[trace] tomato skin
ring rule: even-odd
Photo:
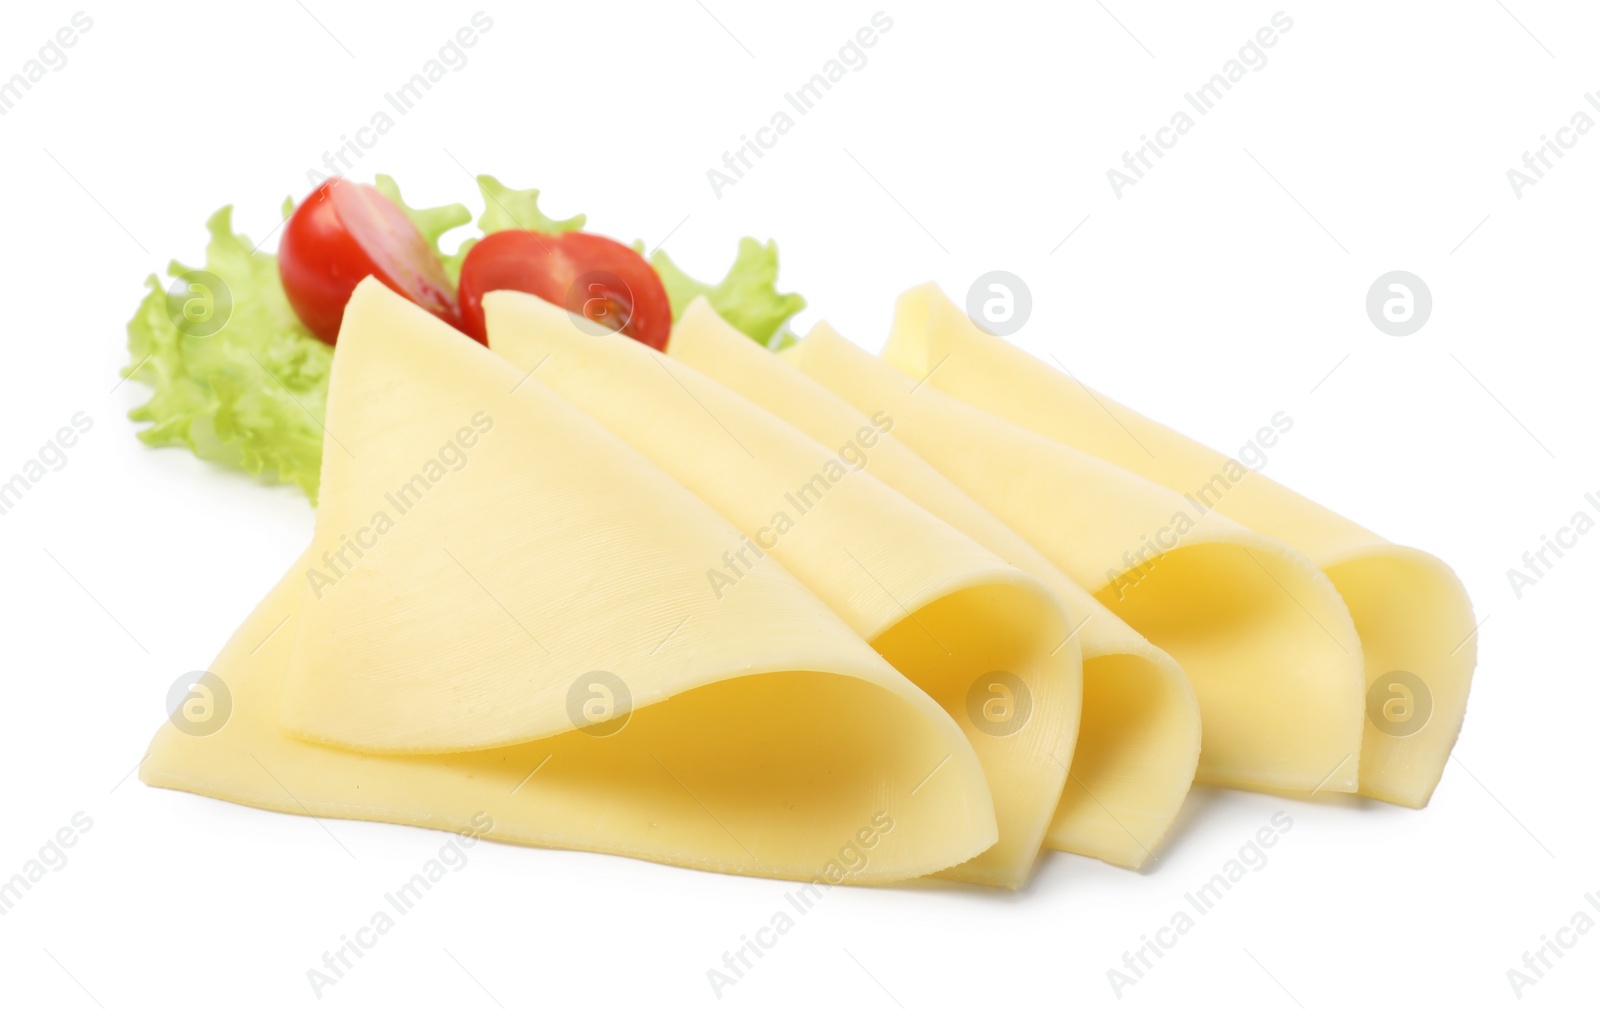
[[[322,341],[335,345],[345,306],[358,283],[370,275],[439,318],[459,328],[459,312],[442,264],[424,237],[399,208],[371,186],[336,178],[324,182],[303,201],[285,225],[278,252],[280,280],[290,303],[300,320]]]
[[[666,347],[672,323],[671,307],[658,273],[636,251],[606,237],[582,232],[548,234],[508,229],[485,237],[470,250],[463,264],[459,289],[462,329],[479,342],[487,342],[482,299],[489,291],[507,289],[531,294],[661,351]]]

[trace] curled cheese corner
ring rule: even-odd
[[[840,444],[817,442],[723,385],[621,334],[596,335],[582,319],[530,295],[500,290],[484,297],[490,346],[532,377],[523,390],[541,383],[592,416],[721,513],[745,534],[747,542],[725,555],[721,550],[700,557],[700,593],[710,603],[724,606],[774,574],[787,569],[893,665],[955,717],[985,767],[994,801],[1000,841],[989,852],[944,874],[949,878],[1015,888],[1027,880],[1060,799],[1080,721],[1081,654],[1062,604],[1041,582],[994,555],[865,472],[885,417]]]
[[[1470,599],[1450,567],[1428,553],[1391,543],[1243,465],[1097,393],[975,325],[932,284],[902,295],[885,357],[906,372],[920,376],[935,362],[943,362],[930,383],[973,405],[1127,469],[1176,492],[1201,496],[1218,512],[1251,529],[1283,541],[1309,557],[1332,580],[1350,610],[1364,653],[1368,716],[1360,756],[1360,793],[1415,809],[1425,806],[1438,783],[1462,724],[1476,658],[1475,624]]]
[[[1083,707],[1080,731],[1068,781],[1046,837],[1047,845],[1135,869],[1147,862],[1174,821],[1192,782],[1200,750],[1201,722],[1193,690],[1177,663],[1143,639],[1018,535],[889,433],[831,391],[730,327],[703,298],[688,305],[673,330],[667,354],[767,409],[823,445],[846,445],[869,431],[876,444],[865,454],[867,472],[1016,567],[1040,579],[1066,603],[1083,656]]]
[[[1195,687],[1204,732],[1197,780],[1236,787],[1301,793],[1356,791],[1363,713],[1361,647],[1348,612],[1327,576],[1291,548],[1208,512],[1197,517],[1180,496],[1141,477],[949,397],[926,381],[910,378],[820,325],[798,345],[797,364],[865,412],[886,411],[895,417],[900,438],[1031,543],[1070,578],[1089,588],[1110,610],[1181,665]],[[1156,532],[1181,525],[1176,541],[1160,542]],[[1150,550],[1142,561],[1129,560],[1140,549]]]
[[[984,769],[958,726],[784,570],[770,571],[738,597],[716,602],[704,591],[703,560],[736,544],[738,532],[653,465],[547,390],[521,384],[525,374],[370,279],[359,286],[346,311],[329,394],[322,497],[313,544],[229,641],[210,672],[231,694],[231,715],[201,731],[176,716],[159,729],[140,774],[147,783],[288,813],[385,821],[467,832],[515,843],[612,853],[715,871],[829,882],[889,882],[923,875],[972,859],[998,838]]]

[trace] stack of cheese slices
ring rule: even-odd
[[[1289,794],[1355,793],[1418,808],[1431,796],[1460,727],[1475,659],[1471,606],[1449,568],[1427,554],[1391,544],[1240,465],[1095,393],[978,328],[933,286],[904,294],[883,357],[869,356],[822,324],[781,356],[764,351],[698,301],[682,314],[665,355],[520,292],[487,296],[488,349],[368,279],[347,306],[328,395],[321,499],[313,542],[237,631],[209,672],[232,696],[227,722],[202,733],[163,723],[140,772],[144,782],[277,811],[475,831],[498,841],[618,854],[709,870],[825,882],[884,883],[928,875],[1016,888],[1046,847],[1136,868],[1154,855],[1194,781]],[[1228,490],[1202,508],[1187,493],[1221,475]],[[1369,717],[1369,693],[1395,689]]]

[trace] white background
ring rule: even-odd
[[[933,277],[959,300],[978,274],[1010,269],[1030,285],[1035,311],[1016,341],[1060,356],[1090,385],[1229,452],[1279,409],[1297,422],[1270,458],[1269,474],[1393,539],[1438,553],[1467,583],[1482,623],[1480,665],[1461,741],[1428,810],[1196,789],[1154,868],[1138,874],[1055,853],[1017,895],[950,886],[835,890],[720,1001],[729,1005],[1117,1004],[1106,973],[1280,809],[1295,822],[1276,849],[1120,1001],[1129,1005],[1512,1005],[1507,969],[1573,917],[1597,889],[1595,605],[1600,535],[1589,535],[1519,601],[1505,575],[1597,493],[1594,276],[1600,130],[1585,137],[1518,200],[1505,172],[1582,108],[1595,76],[1600,13],[1585,5],[1522,0],[1286,7],[1295,27],[1143,180],[1116,198],[1105,174],[1280,9],[1270,4],[984,3],[961,12],[885,5],[895,27],[739,184],[715,197],[705,173],[890,0],[742,6],[730,0],[486,6],[495,26],[351,174],[395,173],[412,203],[479,202],[468,171],[544,188],[552,215],[586,211],[595,231],[664,246],[693,273],[718,276],[744,233],[781,242],[784,286],[810,299],[800,327],[824,318],[875,350],[900,290]],[[305,974],[445,841],[444,835],[378,824],[316,822],[145,787],[131,777],[177,675],[202,668],[310,535],[313,515],[304,498],[138,442],[125,416],[148,392],[116,378],[143,279],[173,256],[198,262],[208,213],[233,202],[242,231],[263,236],[313,167],[481,8],[479,3],[262,3],[106,4],[58,70],[2,116],[5,309],[0,478],[9,478],[78,410],[95,428],[0,524],[4,636],[0,877],[14,872],[78,810],[94,820],[69,858],[0,920],[0,972],[8,1005],[285,1006],[315,1002]],[[328,1005],[716,1004],[705,972],[778,910],[789,886],[604,857],[484,844],[321,1000]],[[1368,285],[1394,268],[1418,273],[1432,289],[1433,317],[1408,338],[1380,334],[1364,313]],[[78,8],[46,0],[0,14],[0,78],[17,71]],[[1589,933],[1522,999],[1527,1005],[1573,1006],[1600,986],[1600,934]]]

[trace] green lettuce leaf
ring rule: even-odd
[[[725,320],[758,343],[774,351],[796,342],[786,325],[789,319],[806,307],[806,300],[798,294],[777,292],[776,283],[778,268],[778,254],[775,242],[769,241],[763,245],[752,237],[741,238],[735,261],[726,276],[717,285],[708,285],[687,275],[661,250],[649,257],[665,287],[675,320],[695,297],[704,296]]]
[[[504,185],[492,176],[480,175],[476,179],[486,202],[485,210],[478,220],[478,226],[484,235],[515,228],[551,233],[581,230],[586,222],[586,215],[578,214],[564,220],[549,219],[538,207],[540,189],[517,190]]]
[[[478,175],[476,182],[485,201],[485,209],[476,222],[483,236],[504,230],[518,229],[549,233],[581,230],[586,222],[586,215],[578,214],[563,220],[549,218],[538,207],[540,189],[511,189],[489,175]],[[458,282],[462,263],[477,239],[471,238],[464,241],[456,253],[442,257],[446,271],[453,282]]]
[[[168,266],[173,281],[165,287],[156,275],[147,279],[148,292],[128,325],[129,364],[121,373],[154,389],[150,400],[130,412],[131,419],[149,424],[137,434],[149,446],[186,446],[198,456],[270,481],[297,484],[315,502],[319,485],[328,377],[334,349],[318,340],[298,321],[282,289],[275,255],[257,251],[247,237],[232,230],[230,206],[211,216],[205,266],[198,271],[175,261]],[[693,298],[704,295],[725,319],[759,343],[776,350],[794,341],[785,323],[807,303],[800,296],[776,291],[777,246],[744,238],[728,275],[712,286],[689,277],[661,251],[650,257],[667,291],[675,319]],[[539,190],[513,190],[487,174],[477,180],[486,205],[477,223],[483,235],[516,227],[550,233],[580,230],[587,221],[582,214],[559,221],[538,209]],[[441,236],[470,222],[471,212],[459,203],[429,208],[410,208],[392,177],[378,174],[374,185],[403,210],[437,251]],[[455,254],[441,256],[452,281],[458,280],[462,260],[477,238],[468,238]],[[292,197],[281,205],[285,221],[296,208]]]
[[[439,240],[445,233],[467,224],[472,220],[471,212],[465,205],[454,203],[431,208],[413,208],[403,201],[400,190],[393,177],[383,174],[376,174],[374,180],[375,188],[403,211],[423,235],[435,252],[444,258],[439,248]]]
[[[151,400],[130,412],[130,419],[151,423],[137,435],[149,446],[187,445],[197,456],[273,481],[296,483],[315,502],[320,475],[325,401],[332,348],[316,339],[298,320],[281,289],[275,255],[253,251],[253,243],[231,229],[231,207],[223,207],[207,223],[210,236],[203,272],[174,261],[168,268],[180,293],[174,294],[153,275],[147,280],[149,291],[128,326],[131,362],[122,374],[153,387]]]

